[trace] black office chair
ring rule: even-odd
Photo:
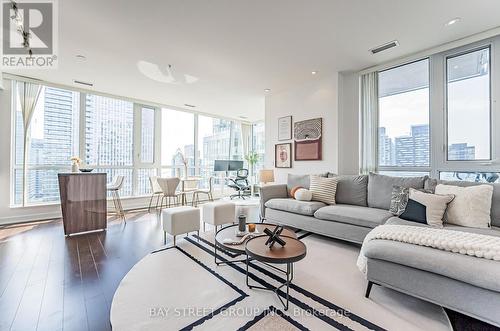
[[[226,178],[226,185],[236,190],[236,194],[231,195],[230,198],[231,200],[236,197],[243,199],[251,194],[251,187],[248,181],[248,177],[249,173],[248,169],[238,169],[235,178]]]

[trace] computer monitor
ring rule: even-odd
[[[230,160],[229,162],[228,171],[236,171],[243,168],[243,161]]]
[[[214,163],[214,171],[224,171],[224,172],[228,171],[229,165],[229,161],[227,160],[215,160]]]

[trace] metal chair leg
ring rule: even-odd
[[[152,194],[150,198],[149,204],[148,207],[148,213],[150,212],[153,198],[154,198],[154,194]]]

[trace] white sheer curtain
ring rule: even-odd
[[[29,126],[35,110],[36,106],[41,90],[41,85],[28,82],[17,82],[17,90],[20,103],[23,120],[24,137],[23,148],[23,205],[27,204],[26,203],[27,197],[27,190],[26,186],[27,178],[28,148],[28,140]]]
[[[360,173],[365,174],[376,170],[377,161],[378,119],[378,72],[372,72],[361,76],[361,153],[360,158],[361,162],[360,167]]]
[[[241,123],[241,135],[242,141],[243,157],[245,157],[249,154],[250,150],[249,151],[250,146],[251,132],[252,128],[251,124]]]

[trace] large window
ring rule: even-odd
[[[161,116],[161,154],[162,176],[184,176],[184,162],[187,162],[188,171],[188,175],[192,177],[195,173],[194,146],[194,114],[170,109],[162,109]]]
[[[481,182],[499,182],[499,175],[500,117],[495,115],[499,113],[500,86],[500,67],[494,65],[500,62],[500,35],[493,38],[444,52],[431,55],[427,58],[378,72],[378,108],[377,171],[382,173],[401,174],[427,173],[436,178]]]
[[[82,166],[106,173],[108,183],[117,175],[125,176],[124,186],[120,192],[122,197],[143,196],[150,193],[150,177],[158,175],[165,176],[184,176],[184,159],[187,163],[188,176],[201,176],[200,186],[207,189],[211,175],[215,178],[215,196],[226,192],[225,173],[214,172],[214,160],[243,160],[243,130],[240,122],[169,109],[162,109],[121,99],[57,88],[43,86],[28,132],[27,149],[26,190],[23,189],[23,163],[24,137],[22,112],[16,88],[13,88],[14,119],[13,140],[12,205],[22,205],[24,191],[26,195],[25,205],[60,201],[57,174],[71,170],[71,156],[79,156],[82,160]],[[259,146],[263,144],[263,128],[259,127],[256,131]]]
[[[123,196],[131,196],[133,193],[133,178],[132,180],[133,158],[134,106],[132,102],[95,95],[86,95],[86,101],[85,124],[85,161],[86,165],[108,174],[108,178],[113,178],[118,175],[125,176],[124,186],[121,192]]]
[[[378,140],[378,167],[429,167],[430,163],[429,130],[429,59],[419,61],[394,68],[379,73],[379,117]]]
[[[40,94],[28,131],[27,150],[27,159],[26,202],[30,204],[54,201],[59,199],[59,191],[57,179],[57,173],[69,170],[69,159],[74,155],[78,155],[79,141],[78,137],[79,117],[79,94],[72,91],[50,87],[43,87]],[[17,85],[14,89],[15,111],[15,125],[14,129],[15,135],[15,159],[13,179],[14,197],[13,202],[20,205],[23,200],[23,144],[24,140],[23,123],[20,101],[16,93]]]
[[[448,160],[454,161],[473,160],[491,160],[490,146],[490,47],[447,58],[447,106]]]

